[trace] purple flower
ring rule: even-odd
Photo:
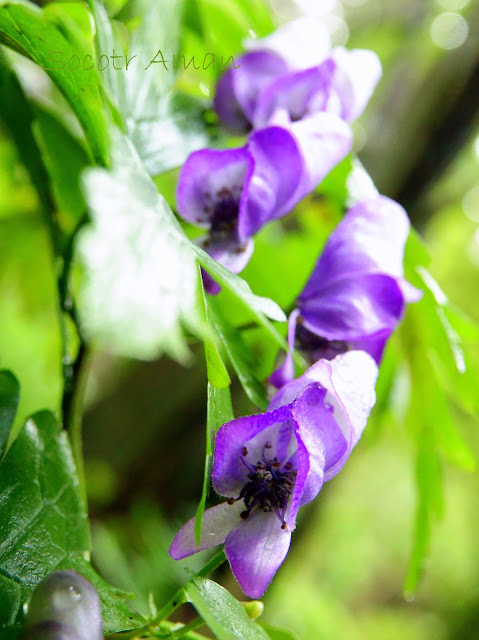
[[[303,33],[307,42],[311,41],[311,34],[303,22],[299,21],[283,27],[266,39],[250,42],[250,51],[239,58],[239,68],[229,68],[218,82],[214,104],[219,117],[225,125],[234,130],[242,131],[267,125],[279,110],[286,110],[293,122],[320,111],[327,111],[336,114],[346,121],[351,122],[360,116],[367,104],[381,76],[381,64],[376,54],[368,50],[349,50],[339,47],[329,50],[327,39],[320,35],[308,49],[302,45]],[[302,52],[308,50],[308,55],[296,55],[298,46]]]
[[[246,146],[238,149],[214,150],[203,149],[190,155],[180,173],[177,190],[177,204],[179,213],[185,220],[207,229],[207,234],[197,241],[213,258],[235,273],[239,273],[245,266],[253,253],[253,237],[263,225],[290,212],[350,150],[352,140],[350,128],[339,117],[325,113],[319,113],[304,121],[293,124],[284,116],[275,124],[253,132]],[[210,279],[206,279],[207,288],[212,294],[219,289]]]
[[[400,205],[383,195],[359,203],[350,209],[330,237],[309,280],[297,301],[297,308],[291,315],[289,321],[288,341],[291,349],[296,346],[312,363],[322,358],[330,359],[348,350],[359,349],[368,352],[379,364],[387,340],[402,318],[406,303],[418,300],[422,295],[403,278],[403,258],[405,245],[409,231],[409,221],[406,213]],[[286,357],[284,364],[271,376],[271,382],[278,387],[294,378],[294,367],[290,351]]]
[[[302,377],[283,387],[273,399],[267,413],[236,419],[222,426],[217,433],[212,485],[218,493],[229,500],[205,511],[203,519],[201,541],[197,547],[194,533],[195,519],[191,520],[180,529],[170,548],[171,557],[179,559],[224,542],[226,555],[236,578],[247,595],[255,599],[262,595],[287,554],[299,507],[314,499],[324,483],[341,469],[361,434],[375,399],[374,389],[377,373],[375,362],[365,352],[350,352],[330,361],[323,360],[312,367]]]

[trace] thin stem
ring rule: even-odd
[[[150,627],[156,625],[170,617],[171,614],[182,604],[186,603],[187,599],[184,587],[181,587],[175,594],[157,613],[150,623]],[[222,549],[216,553],[198,573],[197,575],[201,577],[206,577],[209,575],[219,567],[227,560],[223,549]]]
[[[197,629],[205,624],[204,620],[200,617],[194,618],[194,620],[172,632],[171,637],[172,640],[176,640],[180,638],[192,638],[191,633]]]
[[[216,553],[203,568],[199,571],[197,575],[201,577],[206,577],[210,575],[214,571],[218,568],[226,561],[226,557],[223,549],[222,549]]]
[[[182,586],[175,594],[158,612],[157,614],[150,623],[150,626],[154,626],[158,624],[162,621],[166,619],[181,605],[187,602],[186,594]]]
[[[63,416],[64,426],[67,430],[70,438],[73,456],[76,466],[79,483],[79,488],[85,507],[87,503],[85,473],[82,446],[82,413],[88,376],[91,360],[91,355],[88,351],[84,342],[81,342],[77,358],[73,367],[73,371],[70,388],[65,391],[63,402]]]

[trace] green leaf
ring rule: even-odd
[[[467,366],[465,354],[460,337],[449,322],[446,312],[448,305],[448,300],[423,265],[417,265],[415,272],[411,272],[411,281],[423,290],[423,298],[410,307],[400,333],[403,344],[403,355],[409,364],[411,395],[406,421],[417,446],[417,467],[416,472],[418,496],[414,540],[404,591],[408,597],[414,593],[422,573],[425,558],[429,550],[433,521],[442,516],[444,499],[441,475],[441,458],[445,457],[462,468],[471,471],[475,468],[475,456],[463,438],[451,416],[448,396],[452,395],[454,401],[460,400],[463,407],[477,406],[476,387],[477,374]],[[418,258],[424,261],[424,254],[419,253]],[[419,246],[416,242],[416,253]]]
[[[135,55],[129,64],[128,71],[117,72],[110,65],[105,72],[111,98],[126,124],[129,136],[150,175],[156,175],[181,165],[191,152],[208,145],[209,139],[203,116],[205,105],[199,100],[172,90],[177,71],[171,67],[172,56],[178,53],[179,33],[182,11],[182,0],[138,0],[129,4],[129,19],[141,19],[140,25],[133,34],[127,49]],[[116,34],[114,26],[98,0],[89,0],[97,27],[97,52],[114,50],[118,56],[126,54]],[[161,65],[154,63],[147,67],[160,49],[167,60],[168,71]]]
[[[244,342],[241,335],[238,330],[231,326],[223,316],[219,307],[215,300],[210,300],[208,304],[209,308],[209,312],[217,332],[223,343],[232,365],[236,372],[244,390],[251,402],[262,410],[266,410],[269,403],[265,386],[259,381],[255,374],[253,369],[254,361],[254,357],[249,349]]]
[[[442,477],[440,465],[437,455],[434,450],[434,443],[427,441],[431,439],[427,435],[421,439],[423,440],[418,452],[416,467],[416,478],[418,490],[418,503],[416,513],[413,547],[404,586],[404,595],[408,600],[413,597],[424,568],[424,563],[429,551],[431,535],[431,525],[434,517],[441,517],[443,513],[443,500]]]
[[[199,275],[191,244],[184,235],[172,212],[144,169],[131,143],[117,129],[113,135],[112,170],[88,169],[84,175],[85,194],[92,216],[92,224],[82,230],[79,237],[78,250],[85,269],[85,276],[79,298],[83,331],[90,338],[115,354],[151,360],[164,351],[182,362],[190,355],[181,329],[182,324],[199,336],[205,331],[200,318],[198,293]]]
[[[130,137],[151,176],[156,175],[182,165],[190,153],[197,150],[208,146],[210,141],[204,119],[205,106],[203,102],[195,98],[180,93],[170,93],[156,97],[150,101],[150,108],[134,121],[130,120],[128,129]]]
[[[286,630],[280,629],[269,624],[260,622],[262,628],[266,631],[268,635],[271,640],[297,640],[297,636],[290,631]]]
[[[32,128],[35,114],[32,107],[28,101],[14,71],[10,67],[4,54],[0,51],[0,94],[2,98],[0,102],[0,118],[16,144],[21,159],[29,173],[32,183],[37,191],[40,202],[46,214],[50,216],[50,210],[52,206],[51,197],[48,186],[48,176],[38,147],[33,134]]]
[[[211,630],[219,640],[269,640],[267,633],[256,623],[249,618],[240,603],[225,589],[213,581],[201,578],[197,576],[187,583],[185,590],[186,596]]]
[[[252,314],[282,346],[286,343],[267,320],[269,318],[278,322],[286,322],[286,317],[284,313],[278,305],[270,299],[254,295],[251,290],[248,284],[238,276],[232,273],[214,260],[198,246],[193,245],[194,249],[197,254],[197,258],[201,265],[219,284],[227,289],[250,310]]]
[[[218,350],[216,338],[216,330],[212,320],[205,292],[203,291],[203,307],[205,316],[205,320],[208,328],[204,338],[204,346],[208,379],[209,383],[218,389],[223,389],[230,386],[231,382],[227,369]]]
[[[234,419],[233,409],[231,403],[231,396],[229,387],[219,389],[208,382],[207,418],[206,439],[206,448],[205,463],[202,494],[196,513],[195,528],[195,535],[199,547],[201,536],[202,520],[209,491],[211,479],[211,473],[213,457],[214,441],[217,432],[220,426]]]
[[[103,164],[107,162],[107,134],[105,110],[99,91],[99,75],[96,69],[85,70],[82,65],[85,55],[93,53],[82,40],[83,47],[79,48],[78,43],[72,44],[59,28],[51,23],[46,13],[27,0],[0,0],[0,41],[30,58],[44,69],[67,99],[83,127],[95,158]],[[73,56],[77,56],[72,65],[72,70],[68,69]],[[75,69],[77,58],[80,58],[80,65]]]
[[[2,370],[0,373],[0,461],[7,447],[10,432],[14,421],[18,406],[20,395],[20,386],[14,375],[10,371]]]
[[[1,489],[0,516],[0,588],[2,595],[0,602],[0,627],[12,627],[22,621],[23,615],[23,605],[28,599],[35,586],[49,573],[58,568],[77,568],[90,579],[94,573],[85,560],[90,544],[87,515],[78,491],[78,481],[66,432],[62,431],[60,426],[51,412],[45,411],[34,415],[27,423],[0,465],[0,485]],[[106,618],[105,632],[110,633],[141,626],[141,619],[130,611],[119,597],[117,591],[95,578],[102,604],[102,611]]]
[[[66,235],[70,236],[85,213],[86,206],[80,186],[80,174],[89,162],[88,156],[80,142],[49,112],[37,107],[34,125],[34,132],[47,169],[56,206],[58,217],[58,223]]]

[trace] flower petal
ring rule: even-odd
[[[214,107],[223,123],[234,130],[247,131],[253,120],[258,96],[261,90],[277,77],[287,72],[288,68],[286,62],[279,56],[271,52],[263,51],[255,51],[241,56],[238,61],[239,68],[230,67],[221,78],[218,83],[214,103]]]
[[[294,348],[295,340],[296,325],[297,319],[300,314],[299,310],[295,309],[290,315],[288,321],[288,342],[289,348],[285,356],[283,364],[273,372],[269,379],[270,384],[279,389],[284,385],[293,380],[295,376],[295,368],[292,353]]]
[[[271,34],[261,39],[247,39],[244,43],[245,48],[250,51],[262,50],[277,54],[286,60],[291,69],[303,69],[317,65],[327,56],[331,46],[330,36],[323,20],[310,17],[303,17],[287,22]]]
[[[221,495],[228,497],[237,497],[247,480],[248,470],[243,461],[243,457],[251,464],[255,464],[261,458],[264,445],[268,440],[273,443],[272,455],[274,456],[278,438],[281,433],[281,442],[284,441],[281,427],[285,422],[292,435],[293,426],[288,426],[291,416],[291,408],[285,406],[273,411],[236,419],[225,424],[218,431],[216,438],[215,458],[212,476],[214,489]],[[247,456],[243,456],[243,447],[247,448]]]
[[[326,402],[326,389],[317,383],[308,385],[299,395],[293,405],[293,415],[298,427],[298,433],[308,452],[310,461],[310,467],[301,498],[301,505],[305,504],[315,498],[322,486],[324,478],[324,473],[337,466],[339,462],[344,463],[350,450],[350,441],[349,434],[345,434],[336,420],[333,413],[333,406]]]
[[[373,51],[357,49],[349,51],[341,47],[333,49],[331,54],[337,65],[337,70],[333,83],[333,89],[339,106],[338,114],[345,120],[350,122],[356,119],[361,115],[382,75],[382,68],[379,58]]]
[[[311,277],[301,295],[300,301],[314,296],[326,286],[337,280],[366,273],[383,273],[397,278],[400,283],[403,279],[403,265],[404,249],[410,226],[406,212],[399,204],[384,196],[379,196],[359,203],[350,209],[331,235]],[[406,297],[406,302],[411,298]]]
[[[323,179],[351,150],[353,137],[349,125],[334,114],[323,112],[317,112],[297,122],[291,123],[290,128],[298,143],[304,158],[306,170],[303,175],[303,180],[294,197],[295,204],[312,191]]]
[[[329,340],[357,340],[369,337],[385,330],[393,331],[401,318],[404,310],[404,301],[402,293],[395,279],[386,275],[372,273],[348,278],[341,281],[336,280],[313,297],[299,300],[304,326],[313,333]]]
[[[287,111],[292,121],[297,121],[314,111],[325,111],[327,106],[336,65],[330,57],[320,65],[305,70],[292,72],[283,75],[266,85],[259,95],[253,118],[254,127],[265,126],[270,121],[275,112],[279,109],[283,109]]]
[[[282,387],[270,402],[269,409],[282,406],[285,404],[294,403],[309,386],[319,383],[327,392],[323,399],[322,404],[332,416],[339,429],[348,445],[347,449],[341,458],[334,462],[334,453],[327,455],[331,466],[325,469],[325,480],[330,479],[342,468],[350,452],[352,440],[352,427],[345,406],[335,390],[332,380],[332,368],[337,356],[334,361],[321,360],[308,369],[303,375]],[[294,418],[295,423],[299,425],[298,419]],[[339,440],[340,437],[338,433],[335,438]],[[324,449],[322,454],[326,457]],[[317,409],[320,414],[321,409]],[[322,419],[321,415],[318,419]]]
[[[363,351],[351,351],[335,358],[331,363],[331,380],[335,391],[346,410],[352,428],[352,446],[356,445],[366,425],[369,414],[376,401],[375,388],[378,372],[378,367],[372,358]]]
[[[318,383],[328,391],[324,399],[324,407],[331,406],[329,410],[343,435],[348,443],[348,447],[343,456],[334,462],[335,454],[326,452],[325,458],[329,459],[329,466],[325,468],[324,481],[329,480],[342,468],[352,448],[357,442],[363,430],[370,411],[375,401],[375,386],[378,368],[371,356],[362,351],[350,351],[344,354],[339,355],[331,361],[321,360],[308,369],[303,375],[282,387],[273,398],[269,406],[270,410],[284,405],[288,406],[298,398],[303,390],[313,383]]]
[[[170,546],[169,553],[176,561],[200,551],[217,545],[223,543],[231,530],[241,522],[240,513],[244,510],[244,506],[243,502],[237,502],[232,505],[225,502],[204,511],[202,523],[200,546],[197,546],[195,532],[195,517],[190,520],[179,530]]]
[[[239,220],[239,237],[243,240],[257,233],[263,225],[288,213],[297,202],[293,198],[304,175],[304,165],[302,153],[295,138],[287,128],[276,126],[269,126],[253,132],[248,140],[248,149],[254,159],[254,171],[249,184],[246,198],[241,210]]]
[[[291,532],[281,528],[281,523],[274,512],[266,513],[256,510],[250,517],[243,521],[228,534],[225,543],[225,552],[234,574],[245,594],[252,598],[258,598],[262,596],[285,557],[289,549],[291,537]]]
[[[208,227],[211,221],[214,210],[214,203],[218,193],[224,189],[238,192],[238,202],[247,182],[247,179],[253,168],[253,161],[246,147],[236,149],[216,150],[202,149],[191,154],[182,169],[179,176],[176,196],[178,211],[184,219],[199,226]]]

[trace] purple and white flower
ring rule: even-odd
[[[315,499],[324,481],[330,479],[342,468],[363,430],[375,399],[374,389],[378,369],[372,358],[363,352],[349,352],[330,361],[324,360],[311,367],[302,377],[283,387],[273,399],[266,413],[237,419],[223,425],[217,433],[212,485],[218,493],[228,500],[204,512],[200,545],[196,543],[194,518],[181,528],[172,543],[170,553],[173,558],[180,559],[224,542],[225,552],[234,574],[244,592],[254,599],[262,595],[287,554],[299,507]]]
[[[357,119],[363,112],[381,76],[382,71],[380,61],[374,52],[360,49],[350,50],[340,47],[330,49],[328,39],[316,31],[316,39],[311,43],[311,26],[300,20],[284,26],[266,38],[245,43],[250,50],[238,59],[239,68],[229,68],[218,82],[214,104],[221,121],[232,130],[243,131],[264,126],[272,121],[278,109],[287,111],[292,121],[296,121],[320,111],[326,111],[337,115],[347,122]],[[304,46],[303,40],[310,43],[309,47]]]
[[[386,342],[401,320],[407,303],[417,301],[422,294],[404,279],[403,264],[404,249],[410,226],[406,212],[399,204],[386,197],[379,196],[360,202],[350,209],[331,235],[308,282],[297,300],[297,308],[291,315],[289,320],[288,341],[291,349],[296,346],[311,363],[323,358],[330,359],[346,351],[359,349],[368,352],[379,365]],[[295,377],[291,351],[287,354],[284,364],[271,376],[271,382],[278,388]]]
[[[180,215],[187,221],[207,229],[207,234],[197,241],[212,257],[234,273],[238,273],[245,267],[253,252],[253,236],[267,223],[288,214],[300,200],[305,197],[350,150],[353,139],[349,127],[339,117],[326,113],[319,113],[305,121],[292,124],[285,114],[278,114],[277,123],[253,132],[244,148],[217,150],[204,149],[191,154],[180,172],[177,190],[177,205]],[[217,292],[218,286],[207,277],[204,282],[211,293]]]

